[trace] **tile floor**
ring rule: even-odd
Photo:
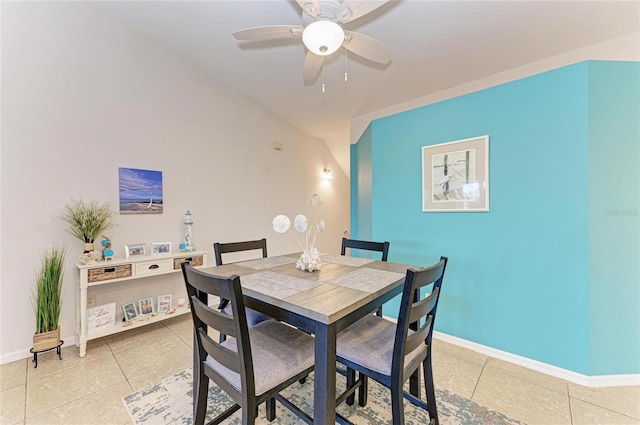
[[[59,360],[53,351],[39,356],[38,368],[34,369],[30,359],[21,360],[0,366],[0,425],[21,424],[130,424],[129,419],[120,398],[191,366],[191,320],[189,314],[172,319],[89,342],[86,358],[79,358],[77,348],[73,346],[63,348],[63,360]],[[434,368],[435,384],[529,424],[559,425],[616,424],[640,425],[640,387],[588,388],[570,383],[440,341],[434,341]]]

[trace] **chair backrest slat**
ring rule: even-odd
[[[189,271],[188,284],[195,289],[194,295],[198,293],[198,292],[206,294],[214,294],[223,298],[230,298],[231,296],[230,288],[228,285],[217,283],[211,280],[209,274],[200,273],[195,269],[193,269],[193,273]],[[193,294],[187,293],[190,297]],[[184,279],[187,279],[186,275]]]
[[[200,320],[207,326],[231,336],[236,337],[236,330],[233,317],[213,309],[198,299],[194,297],[192,307]]]
[[[396,330],[392,363],[392,373],[402,375],[404,362],[404,356],[424,343],[430,346],[441,287],[448,259],[442,256],[440,261],[432,266],[418,270],[411,269],[407,270]],[[433,285],[431,293],[419,300],[420,289],[429,285]],[[409,328],[411,324],[419,324],[424,318],[424,323],[409,336]]]
[[[418,321],[428,315],[436,306],[440,289],[438,288],[433,288],[432,292],[428,296],[423,299],[413,303],[408,320],[410,324]]]
[[[209,335],[205,333],[203,329],[199,329],[201,343],[206,352],[219,363],[229,369],[237,373],[241,373],[241,368],[239,356],[237,352],[228,349],[212,339]]]
[[[377,242],[358,240],[342,238],[341,255],[345,255],[346,251],[346,248],[355,249],[359,249],[371,251],[381,252],[382,256],[381,261],[387,261],[388,254],[390,242]]]
[[[266,238],[258,240],[246,241],[239,242],[223,243],[216,242],[213,246],[216,264],[218,266],[223,265],[222,254],[245,251],[260,250],[262,251],[262,258],[267,258],[267,251]]]
[[[430,314],[427,319],[423,325],[416,331],[407,336],[405,348],[405,355],[411,352],[419,346],[424,343],[427,337],[432,325],[433,318]]]

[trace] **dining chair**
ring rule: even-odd
[[[274,320],[264,321],[252,327],[248,327],[239,276],[221,277],[202,272],[183,262],[182,269],[194,323],[193,424],[202,425],[206,417],[209,380],[213,382],[231,397],[235,403],[208,423],[219,424],[238,410],[242,408],[242,424],[254,425],[260,403],[266,402],[266,415],[269,422],[275,419],[275,400],[279,401],[297,415],[308,420],[309,416],[278,393],[312,371],[314,367],[314,340],[312,336]],[[234,315],[225,314],[207,305],[209,294],[229,299]],[[230,336],[223,342],[217,342],[207,334],[209,327]]]
[[[341,255],[346,255],[346,248],[373,251],[382,253],[381,261],[387,261],[389,247],[390,243],[386,241],[384,242],[377,242],[358,240],[342,238]],[[376,312],[376,316],[382,317],[382,306],[380,306]]]
[[[226,243],[221,243],[217,242],[213,244],[216,266],[223,265],[222,254],[249,251],[262,251],[262,258],[267,258],[267,247],[266,238],[258,240]],[[251,309],[247,309],[247,318],[248,326],[251,327],[263,321],[270,319],[270,317]],[[221,297],[218,309],[228,315],[232,315],[232,309],[227,299]],[[226,334],[220,332],[220,342],[222,342],[226,339]]]
[[[431,424],[438,425],[438,418],[433,381],[431,357],[431,348],[433,329],[442,283],[448,258],[442,256],[439,262],[429,267],[418,270],[407,270],[397,323],[372,315],[367,315],[338,334],[336,351],[338,361],[347,367],[347,389],[338,399],[339,403],[346,400],[358,389],[358,401],[360,406],[365,406],[367,402],[368,376],[390,389],[393,425],[404,425],[403,397],[428,412]],[[403,385],[418,370],[422,363],[425,386],[426,403],[417,395],[404,392]],[[424,296],[425,291],[424,287],[430,287],[430,292]],[[356,370],[359,378],[355,380]]]

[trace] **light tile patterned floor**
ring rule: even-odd
[[[89,342],[86,358],[79,358],[76,346],[63,348],[63,360],[59,361],[54,352],[40,355],[38,368],[34,369],[30,358],[0,366],[0,425],[23,424],[111,424],[122,425],[131,423],[120,398],[190,366],[192,340],[190,316],[186,315]],[[640,425],[640,387],[587,388],[555,378],[440,341],[434,340],[434,368],[435,384],[531,425],[564,425],[619,424]]]

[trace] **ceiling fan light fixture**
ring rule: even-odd
[[[340,48],[344,41],[345,35],[341,26],[334,22],[321,20],[322,21],[316,21],[308,25],[304,30],[302,34],[302,39],[308,50],[317,55],[324,56],[332,54]]]

